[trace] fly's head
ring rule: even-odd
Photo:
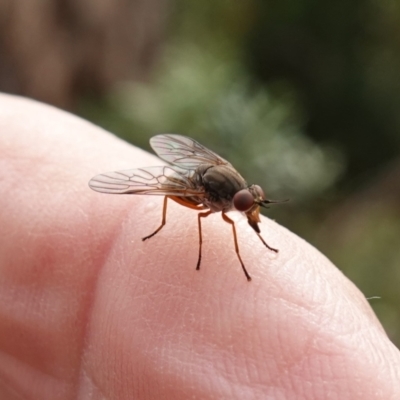
[[[269,200],[265,198],[264,190],[258,185],[252,185],[247,188],[239,191],[234,195],[233,200],[233,204],[236,209],[237,210],[246,214],[249,224],[257,233],[261,233],[258,225],[261,222],[259,214],[260,207],[268,208],[268,204],[274,203],[278,203],[280,201]]]

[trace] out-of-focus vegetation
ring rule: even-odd
[[[352,180],[398,156],[400,141],[400,77],[400,5],[399,1],[343,0],[327,3],[310,0],[285,0],[278,2],[268,0],[258,4],[257,22],[248,39],[248,54],[253,70],[263,82],[272,82],[282,79],[289,82],[301,98],[307,116],[306,133],[320,142],[330,142],[342,148],[347,157],[347,175],[344,179]]]
[[[64,0],[45,4],[52,10],[39,15],[53,15],[53,24],[38,23],[34,26],[48,29],[41,35],[32,35],[27,28],[7,35],[5,29],[13,24],[3,25],[3,54],[10,55],[8,65],[14,79],[7,79],[7,68],[0,69],[0,85],[11,91],[9,82],[23,82],[14,91],[35,96],[28,85],[30,68],[41,76],[57,71],[53,81],[63,83],[58,90],[55,84],[34,86],[46,88],[36,97],[64,105],[141,147],[149,149],[148,139],[156,133],[173,132],[191,136],[229,160],[252,183],[260,183],[270,198],[291,198],[289,203],[272,208],[268,214],[318,247],[369,297],[378,296],[371,303],[393,341],[400,346],[400,221],[400,16],[400,3],[393,1],[339,1],[328,3],[305,0],[250,0],[242,3],[219,0],[198,2],[154,0],[132,0],[113,12],[113,5],[80,7],[77,2]],[[25,32],[33,37],[41,55],[30,61],[17,43],[32,47],[32,43],[21,39]],[[67,56],[55,63],[57,51],[65,46]],[[24,11],[12,12],[15,24]],[[21,79],[13,65],[23,65]],[[50,89],[63,96],[45,97]],[[47,35],[50,29],[61,29],[58,35]],[[38,59],[43,61],[35,68],[30,67]]]
[[[227,158],[249,179],[260,184],[276,195],[295,196],[300,200],[309,198],[331,186],[342,170],[339,156],[315,144],[301,132],[298,122],[288,103],[270,96],[267,89],[252,87],[242,67],[233,61],[221,59],[216,55],[195,47],[185,48],[176,48],[168,56],[158,76],[149,84],[131,83],[121,85],[111,98],[111,102],[126,121],[131,121],[132,126],[124,136],[134,142],[138,132],[145,136],[146,140],[156,132],[178,132],[192,136],[216,150],[222,156]]]

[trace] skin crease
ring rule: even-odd
[[[252,278],[250,284],[245,278],[234,250],[231,227],[216,213],[203,220],[203,257],[200,271],[196,271],[198,236],[196,212],[169,201],[166,225],[157,235],[143,243],[140,238],[155,230],[161,221],[162,197],[99,194],[89,189],[87,183],[92,176],[103,172],[162,164],[156,157],[131,146],[87,122],[49,106],[4,94],[0,98],[0,349],[0,395],[1,399],[308,399],[400,399],[400,353],[389,340],[364,297],[352,283],[317,250],[275,222],[262,217],[261,234],[268,244],[281,250],[277,255],[264,247],[244,218],[235,212],[227,214],[236,221],[241,256]]]

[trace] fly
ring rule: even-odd
[[[236,210],[246,215],[248,222],[262,242],[270,250],[277,253],[277,249],[270,247],[261,236],[259,225],[260,221],[259,212],[261,206],[267,208],[268,204],[280,202],[266,199],[262,188],[257,185],[248,185],[244,179],[229,162],[191,138],[174,134],[160,134],[149,139],[151,146],[160,158],[167,162],[169,166],[149,167],[112,172],[98,175],[89,180],[89,187],[98,192],[115,194],[164,195],[161,225],[152,233],[142,238],[143,242],[158,233],[166,225],[167,202],[169,198],[181,205],[201,212],[197,214],[199,233],[199,252],[196,270],[200,269],[202,254],[202,236],[201,219],[206,217],[213,213],[220,212],[224,221],[230,224],[233,232],[235,250],[247,280],[252,280],[240,256],[235,225],[233,220],[225,214],[230,211]]]

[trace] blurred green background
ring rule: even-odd
[[[156,133],[173,132],[191,136],[229,160],[249,182],[261,185],[270,198],[291,198],[290,203],[269,209],[268,216],[305,238],[324,253],[360,288],[371,304],[394,343],[400,346],[400,59],[400,2],[393,0],[339,0],[331,3],[308,0],[249,0],[245,2],[164,0],[121,0],[114,2],[79,2],[72,0],[40,1],[0,0],[0,90],[32,97],[71,111],[100,125],[138,146],[149,150],[148,139]]]

